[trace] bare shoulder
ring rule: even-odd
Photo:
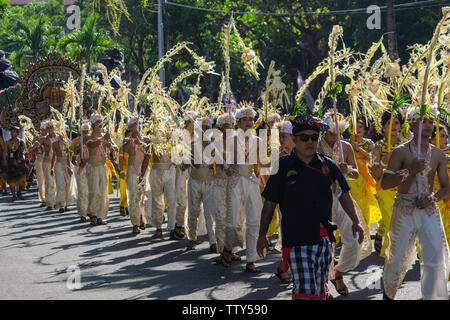
[[[405,142],[393,148],[393,152],[395,150],[400,150],[396,152],[402,152],[409,151],[409,142]]]
[[[77,144],[81,142],[81,138],[80,137],[76,137],[76,138],[72,140],[72,144]]]
[[[439,148],[438,149],[435,145],[431,145],[432,151],[432,157],[434,158],[441,159],[446,161],[446,156],[443,150]]]
[[[406,143],[405,143],[393,148],[391,155],[393,157],[397,158],[402,157],[402,158],[409,153],[409,149]]]
[[[341,140],[342,145],[344,149],[349,150],[353,150],[353,149],[352,145],[348,142],[344,140]]]

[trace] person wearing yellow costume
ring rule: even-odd
[[[385,251],[389,243],[387,233],[390,227],[391,216],[395,198],[397,192],[397,188],[383,190],[380,185],[383,171],[387,166],[389,160],[390,154],[387,142],[388,140],[391,111],[389,110],[383,113],[381,120],[383,139],[377,142],[373,150],[373,156],[374,162],[372,167],[371,174],[376,182],[376,195],[381,213],[381,220],[375,238],[375,250],[379,253],[381,257],[386,258]],[[394,114],[391,131],[391,150],[404,142],[401,135],[401,128],[403,124],[403,116],[398,112]]]
[[[358,170],[360,174],[357,179],[349,179],[347,182],[351,188],[350,193],[361,209],[368,228],[370,231],[370,225],[377,223],[381,220],[381,212],[377,200],[375,196],[376,192],[376,182],[369,172],[369,167],[372,159],[371,155],[374,147],[372,140],[364,138],[366,131],[364,120],[358,119],[356,122],[357,126],[355,135],[351,135],[350,142],[354,150]]]
[[[438,207],[439,207],[446,236],[448,242],[450,247],[450,198],[446,198],[448,199],[438,202]],[[439,127],[439,148],[443,150],[447,159],[447,163],[448,173],[450,177],[450,145],[448,142],[448,128],[441,124]],[[437,191],[440,187],[438,178],[436,174],[434,181],[434,191]],[[431,139],[432,144],[436,145],[436,126]]]
[[[126,179],[119,178],[120,202],[119,204],[120,210],[120,215],[123,216],[129,215],[127,201],[126,186],[127,188]],[[128,160],[129,156],[128,153],[124,153],[122,147],[119,150],[119,154],[124,156],[123,157],[123,170],[126,178],[126,176],[128,165]]]
[[[113,164],[109,158],[106,160],[106,164],[108,169],[108,194],[110,195],[114,193],[114,189],[112,183],[112,178],[113,174],[117,179],[117,175]]]

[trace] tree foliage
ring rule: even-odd
[[[10,7],[5,0],[0,0],[0,48],[10,53],[16,70],[20,73],[29,61],[46,54],[50,50],[56,49],[75,60],[93,65],[107,47],[118,47],[124,51],[127,74],[135,73],[135,78],[142,76],[146,69],[154,65],[158,58],[157,0],[125,0],[131,19],[124,18],[120,20],[120,35],[114,34],[106,13],[107,0],[78,0],[76,4],[81,8],[82,29],[65,35],[66,18],[62,0],[52,0],[48,2],[31,3],[23,7]],[[383,11],[380,30],[368,30],[366,23],[369,14],[344,12],[349,9],[365,8],[371,5],[386,5],[384,0],[344,0],[340,1],[320,0],[270,0],[235,1],[227,0],[171,0],[188,5],[211,9],[238,12],[271,12],[295,14],[296,16],[234,15],[239,32],[246,43],[251,44],[266,67],[273,59],[282,73],[282,79],[287,86],[288,93],[293,97],[297,89],[297,76],[299,71],[305,79],[328,53],[327,40],[333,25],[338,24],[344,26],[344,38],[347,46],[358,52],[364,52],[386,32],[386,19]],[[207,61],[215,61],[217,74],[224,70],[222,47],[223,26],[230,18],[230,14],[187,9],[167,4],[164,8],[164,46],[165,52],[180,41],[189,41],[199,54],[205,56]],[[441,15],[439,6],[420,9],[396,11],[398,47],[401,60],[404,64],[408,56],[408,45],[428,42]],[[231,47],[231,88],[237,100],[257,100],[264,83],[266,70],[260,70],[261,78],[258,82],[245,71],[240,61],[240,54]],[[167,83],[171,82],[180,72],[185,71],[191,58],[186,52],[165,66]],[[202,93],[213,101],[217,100],[220,76],[207,75],[201,78]],[[310,87],[313,96],[317,94],[324,80],[319,77]],[[177,99],[187,98],[189,91],[179,89]],[[181,88],[187,88],[193,80],[187,79]],[[315,11],[317,15],[307,14]],[[395,1],[400,4],[406,1]]]

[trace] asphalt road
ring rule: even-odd
[[[169,240],[168,230],[164,232],[165,240],[151,240],[154,228],[147,228],[138,236],[131,235],[131,224],[128,217],[119,216],[118,200],[115,195],[111,196],[110,210],[106,226],[92,226],[88,223],[79,223],[74,204],[70,212],[62,214],[56,211],[47,211],[39,207],[35,184],[25,195],[25,200],[11,203],[11,195],[0,197],[0,299],[39,300],[55,299],[59,300],[134,299],[156,299],[167,300],[176,299],[199,300],[290,300],[292,285],[281,285],[277,277],[273,275],[281,255],[273,249],[265,259],[256,264],[264,271],[258,275],[244,272],[245,258],[227,269],[214,263],[216,255],[208,252],[209,246],[206,236],[200,239],[205,241],[192,251],[185,251],[186,240],[179,241]],[[358,267],[343,277],[351,293],[345,297],[339,296],[330,283],[330,291],[337,299],[354,300],[379,300],[383,297],[380,279],[384,260],[374,252],[371,256],[362,261]],[[418,260],[408,272],[396,299],[421,299],[419,265]],[[239,252],[243,257],[245,252]]]

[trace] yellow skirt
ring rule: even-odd
[[[365,220],[367,225],[378,223],[381,219],[381,213],[380,208],[374,193],[376,189],[370,186],[361,174],[357,179],[353,180],[352,179],[346,180],[351,188],[350,193],[361,209]]]
[[[448,200],[447,203],[443,201],[440,201],[438,204],[440,211],[444,228],[447,239],[447,241],[449,244],[450,247],[450,203]]]
[[[119,183],[120,197],[120,201],[119,206],[127,208],[127,199],[126,190],[127,186],[126,181],[125,179],[120,179],[119,177]]]
[[[397,191],[396,189],[392,189],[386,190],[377,189],[377,198],[382,217],[379,227],[377,231],[377,234],[384,238],[383,241],[383,245],[380,254],[381,257],[386,258],[385,251],[389,244],[389,239],[387,235],[390,228],[392,213],[393,208]]]
[[[108,193],[113,195],[114,191],[112,183],[112,177],[113,173],[117,178],[116,172],[115,174],[115,169],[112,163],[109,159],[106,160],[106,164],[108,168]]]

